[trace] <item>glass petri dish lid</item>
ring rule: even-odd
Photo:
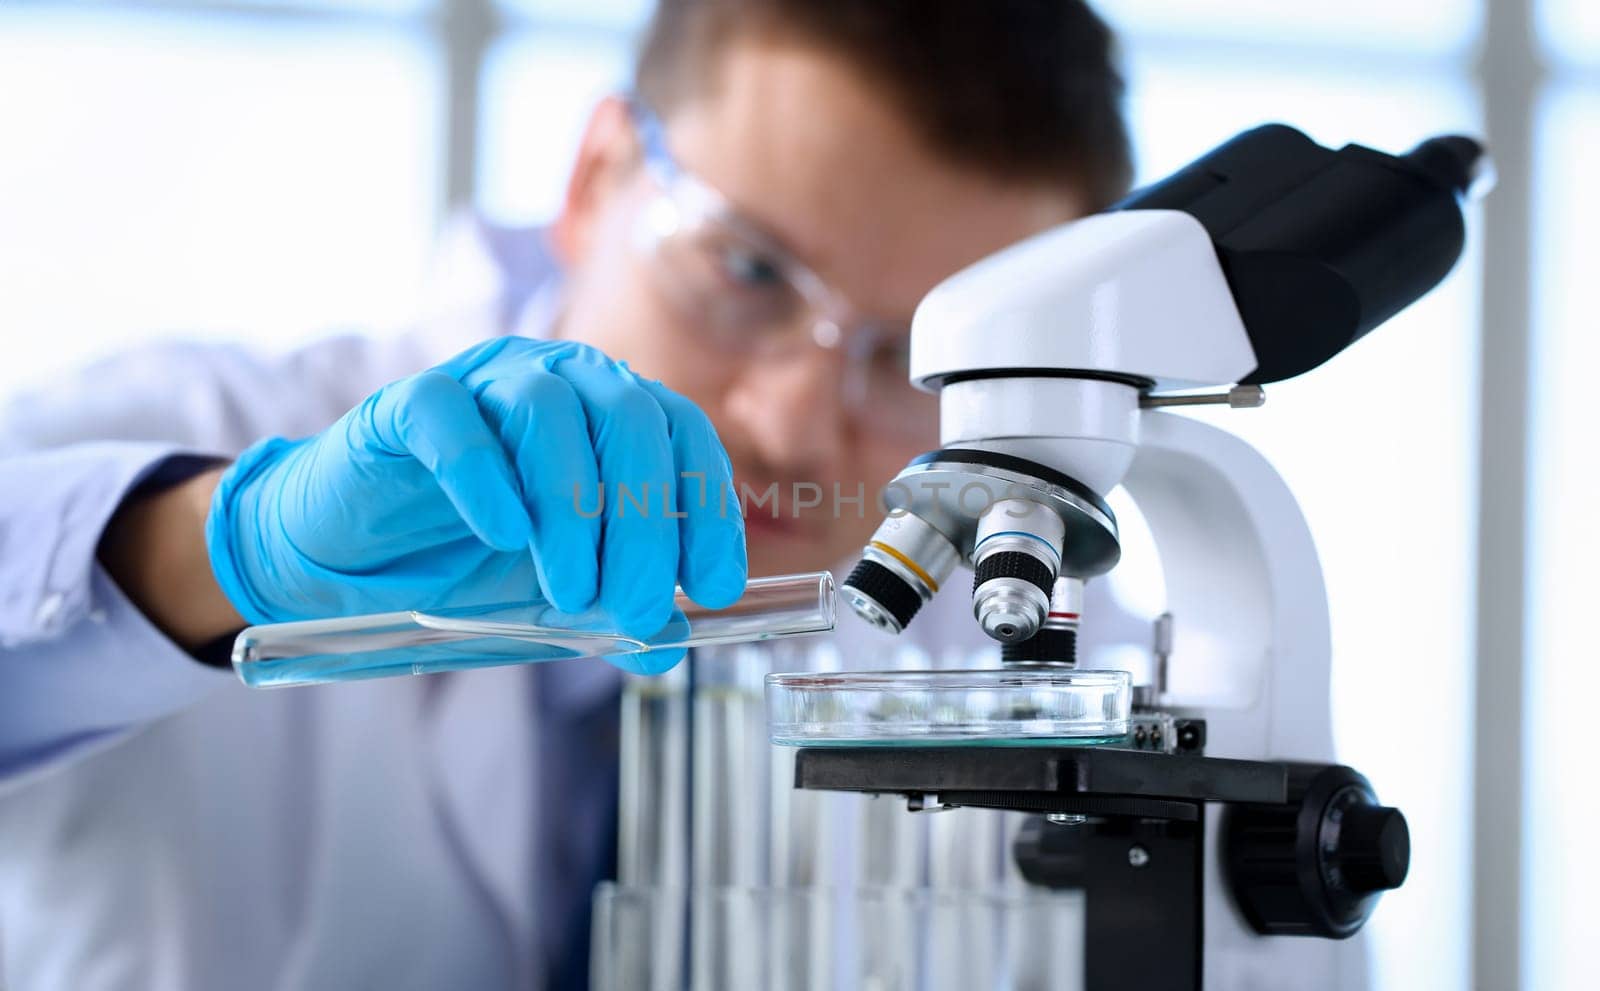
[[[1058,746],[1112,742],[1127,735],[1131,703],[1131,675],[1125,671],[980,669],[958,670],[771,674],[766,679],[766,701],[771,742],[788,746]]]

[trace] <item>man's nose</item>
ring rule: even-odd
[[[843,385],[845,369],[840,351],[809,347],[796,352],[752,362],[739,378],[728,398],[729,412],[742,423],[757,454],[774,468],[800,474],[825,471],[840,453],[846,426]]]

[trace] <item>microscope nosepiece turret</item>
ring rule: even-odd
[[[1109,571],[1121,554],[1115,518],[1106,504],[1088,488],[1046,465],[994,451],[946,448],[916,457],[884,491],[889,514],[863,550],[861,559],[841,586],[841,595],[863,619],[890,633],[901,633],[924,604],[934,596],[958,564],[969,564],[975,572],[972,594],[973,614],[989,638],[1006,645],[1026,641],[1051,624],[1057,579],[1065,575],[1079,581]]]

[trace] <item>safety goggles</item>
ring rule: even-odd
[[[908,440],[923,440],[937,429],[937,399],[909,385],[909,329],[859,319],[845,297],[745,216],[720,192],[682,167],[670,153],[663,122],[635,97],[625,100],[642,149],[644,166],[658,191],[641,212],[634,244],[652,264],[663,293],[673,301],[687,325],[721,353],[757,359],[780,358],[813,347],[844,354],[841,395],[846,410],[865,431]]]

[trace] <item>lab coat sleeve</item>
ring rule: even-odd
[[[230,674],[198,663],[154,628],[97,563],[96,548],[104,527],[129,489],[164,471],[187,471],[194,460],[158,443],[99,442],[17,454],[0,459],[0,788],[61,759],[114,741],[122,732],[188,706]]]
[[[326,426],[373,388],[410,370],[416,359],[404,349],[358,338],[334,338],[270,361],[237,347],[185,344],[151,347],[99,363],[0,407],[0,788],[107,744],[145,723],[178,711],[232,677],[231,672],[199,663],[152,625],[98,564],[97,545],[110,518],[132,488],[192,473],[198,464],[228,458],[264,435],[305,435]]]

